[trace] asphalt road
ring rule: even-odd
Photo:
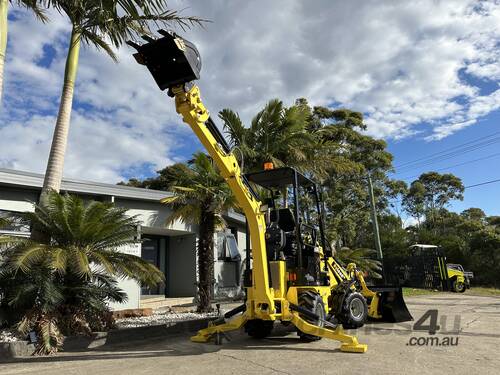
[[[341,353],[337,342],[324,339],[313,343],[301,343],[294,332],[279,327],[272,337],[262,340],[253,340],[240,333],[232,333],[232,342],[221,345],[191,343],[186,336],[181,336],[130,344],[125,343],[111,346],[105,344],[90,351],[78,352],[65,352],[53,357],[33,357],[6,364],[0,364],[0,374],[52,374],[121,374],[182,374],[352,374],[356,373],[385,374],[466,374],[473,372],[477,374],[500,374],[500,298],[450,294],[444,294],[407,298],[407,303],[416,321],[429,309],[437,309],[439,329],[434,336],[425,331],[413,331],[414,322],[395,324],[370,324],[357,331],[359,341],[369,345],[367,354]]]

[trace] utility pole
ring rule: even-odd
[[[386,279],[385,269],[383,261],[383,256],[381,244],[380,239],[379,229],[377,215],[375,200],[373,189],[373,186],[370,173],[368,175],[368,180],[369,192],[371,211],[371,218],[373,229],[375,246],[377,253],[377,259],[381,262],[382,270],[382,276],[384,281],[388,280]]]
[[[369,191],[371,211],[371,217],[374,235],[375,249],[376,247],[378,261],[383,261],[383,256],[380,239],[379,229],[377,217],[376,207],[374,194],[373,190],[373,186],[370,173],[368,175],[368,179]]]

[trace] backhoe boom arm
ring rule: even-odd
[[[265,243],[265,222],[264,215],[260,210],[261,202],[256,198],[243,178],[237,159],[230,150],[225,140],[209,116],[208,112],[201,99],[199,87],[195,85],[186,90],[186,85],[180,85],[172,88],[172,92],[175,97],[176,110],[183,118],[184,122],[189,125],[218,167],[222,176],[228,184],[245,215],[249,226],[252,246],[253,268],[253,279],[252,290],[256,309],[247,309],[251,311],[266,311],[273,314],[274,306],[273,298],[268,287],[269,282]]]

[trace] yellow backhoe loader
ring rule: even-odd
[[[252,337],[263,338],[270,334],[274,324],[278,322],[294,325],[300,338],[305,341],[317,340],[323,337],[341,341],[340,350],[347,352],[366,352],[367,345],[359,343],[356,337],[345,333],[344,329],[360,328],[368,318],[395,322],[413,320],[402,298],[401,288],[391,287],[367,287],[362,274],[353,263],[344,267],[335,259],[324,234],[323,221],[323,207],[318,186],[311,180],[296,170],[288,167],[274,169],[271,163],[266,165],[264,171],[244,175],[233,152],[211,118],[201,99],[200,89],[192,82],[200,78],[201,62],[200,56],[194,44],[172,33],[160,30],[161,38],[144,37],[148,43],[141,45],[128,41],[137,51],[134,55],[137,62],[147,67],[161,90],[168,90],[168,95],[174,97],[177,111],[194,132],[219,168],[223,177],[229,185],[246,217],[252,248],[247,250],[247,266],[245,276],[246,302],[228,313],[192,338],[196,342],[206,342],[213,336],[219,337],[225,332],[242,328]],[[312,207],[300,207],[306,195]],[[284,190],[290,193],[283,197]]]

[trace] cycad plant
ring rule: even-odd
[[[17,322],[18,329],[23,333],[33,330],[38,334],[37,353],[48,353],[56,351],[61,342],[61,334],[78,334],[110,328],[112,322],[108,306],[108,302],[123,302],[127,296],[115,285],[118,278],[131,278],[143,284],[153,286],[164,281],[164,274],[154,266],[139,257],[118,251],[122,247],[137,244],[137,222],[135,218],[127,216],[124,209],[115,207],[110,203],[92,201],[86,204],[78,197],[50,192],[47,205],[37,206],[34,212],[21,214],[21,218],[40,228],[51,239],[48,244],[36,242],[30,239],[4,237],[0,240],[6,246],[0,264],[0,291],[2,295],[1,305],[4,321]]]
[[[176,164],[160,172],[167,183],[166,187],[173,192],[173,196],[163,199],[162,203],[166,204],[174,211],[168,220],[167,225],[179,220],[187,223],[199,225],[198,257],[198,312],[210,311],[213,291],[214,271],[214,235],[217,227],[223,225],[222,213],[236,206],[236,201],[229,187],[210,158],[206,154],[200,152],[193,154],[193,159],[187,164]]]
[[[21,7],[24,7],[32,11],[38,19],[45,23],[48,19],[44,13],[43,7],[40,3],[42,1],[32,0],[18,0],[14,1],[10,0],[0,0],[0,104],[2,98],[3,88],[4,68],[5,58],[7,43],[8,21],[8,9],[9,3],[13,3]]]
[[[9,220],[5,218],[1,217],[0,218],[0,229],[2,229],[2,228],[7,226],[9,224]]]
[[[346,247],[343,247],[336,253],[336,257],[342,262],[346,264],[351,263],[355,263],[357,267],[363,271],[367,272],[370,277],[375,278],[380,278],[382,277],[380,273],[382,269],[381,262],[375,259],[376,251],[372,249],[364,248],[351,249]]]

